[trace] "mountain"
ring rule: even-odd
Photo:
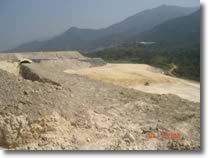
[[[186,8],[184,7],[172,6],[163,5],[156,8],[145,10],[134,15],[130,17],[119,23],[113,25],[103,30],[106,32],[114,33],[121,33],[125,32],[129,34],[130,33],[136,33],[134,32],[140,33],[146,30],[150,30],[151,29],[157,25],[170,19],[186,15],[190,14],[198,9],[194,8]]]
[[[164,42],[189,42],[199,42],[200,40],[200,20],[201,14],[200,10],[198,10],[190,15],[169,20],[155,27],[151,30],[138,35],[136,38],[140,39],[140,41],[145,41]]]
[[[16,50],[13,51],[35,51],[54,50],[61,50],[78,49],[86,49],[90,43],[90,41],[95,40],[98,36],[98,31],[90,29],[80,29],[76,27],[73,27],[71,28],[62,34],[53,38],[49,40],[43,41],[35,41],[28,43],[26,43],[14,49]]]
[[[143,11],[124,20],[119,23],[110,26],[106,28],[97,30],[91,29],[82,29],[75,27],[71,28],[62,34],[53,38],[49,40],[43,41],[36,41],[28,43],[21,45],[13,50],[11,51],[45,51],[66,50],[70,50],[74,49],[81,50],[90,50],[95,49],[101,47],[107,47],[113,44],[117,40],[123,41],[124,40],[132,37],[143,32],[150,30],[156,26],[170,19],[188,15],[192,13],[198,9],[196,8],[189,8],[174,6],[169,6],[163,5],[156,8],[150,9]]]

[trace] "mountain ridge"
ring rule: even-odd
[[[139,34],[148,30],[150,30],[156,26],[170,19],[172,19],[190,14],[197,10],[197,8],[192,8],[172,6],[167,6],[163,5],[158,7],[142,11],[134,15],[129,17],[122,21],[105,28],[101,29],[81,29],[77,27],[72,27],[63,33],[55,37],[48,40],[31,42],[23,44],[15,48],[12,52],[17,51],[15,52],[24,51],[41,51],[74,50],[91,50],[99,48],[111,46],[117,39],[121,40],[125,40],[132,37],[136,34]]]
[[[188,40],[200,41],[200,17],[201,15],[200,10],[199,10],[189,15],[169,20],[155,27],[151,30],[138,35],[140,39],[145,40],[159,42],[164,41],[168,41],[167,39],[178,41],[190,41]]]

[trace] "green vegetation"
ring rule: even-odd
[[[106,49],[101,51],[89,53],[90,54],[84,54],[90,57],[100,57],[107,61],[107,62],[114,63],[131,63],[148,64],[157,67],[161,68],[167,71],[172,68],[173,64],[177,66],[177,69],[172,73],[177,76],[188,79],[200,81],[200,47],[188,48],[183,48],[165,47],[158,45],[146,46],[140,45],[142,46],[135,47],[113,48]]]

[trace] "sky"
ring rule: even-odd
[[[42,40],[50,38],[63,32],[74,26],[81,28],[95,28],[97,29],[106,27],[110,25],[121,21],[128,17],[146,9],[150,9],[164,4],[169,5],[174,5],[188,7],[199,6],[200,0],[0,0],[0,51],[8,50],[17,46],[23,43],[35,40]]]

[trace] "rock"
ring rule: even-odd
[[[113,128],[109,128],[108,130],[110,133],[114,133],[114,129]]]
[[[87,142],[90,142],[91,141],[90,138],[87,138]]]
[[[3,136],[4,138],[3,133],[0,129],[0,142],[4,142],[3,141]],[[0,143],[0,144],[1,144],[2,143]]]
[[[28,95],[28,92],[26,91],[24,91],[24,95]]]
[[[111,127],[112,123],[110,119],[106,116],[101,114],[95,114],[94,118],[95,126],[97,129],[109,129]]]
[[[63,87],[59,86],[54,87],[57,89],[55,90],[62,90],[62,88]]]
[[[135,140],[134,136],[130,133],[126,133],[123,138],[125,141],[128,141],[132,143],[136,141]]]
[[[144,84],[145,86],[149,86],[150,85],[149,82],[145,82]]]
[[[121,95],[124,95],[124,92],[120,92]]]

